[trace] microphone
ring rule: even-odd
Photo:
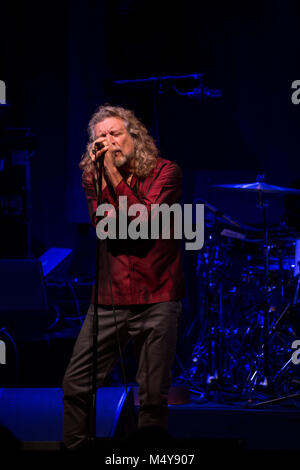
[[[97,161],[96,158],[96,153],[100,150],[106,146],[101,142],[95,142],[94,148],[93,148],[92,152],[95,156],[95,159],[94,163],[98,171],[98,177],[100,182],[100,176],[102,173],[103,164],[104,158],[103,159],[104,155],[105,154],[101,155],[101,160],[99,157]],[[100,195],[100,192],[99,193]]]
[[[92,151],[96,157],[96,153],[103,148],[104,148],[104,144],[101,142],[96,142],[94,147]]]

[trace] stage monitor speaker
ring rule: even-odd
[[[41,450],[43,443],[46,449],[50,445],[59,447],[62,440],[63,392],[61,388],[2,388],[0,392],[0,424],[12,432],[14,436],[29,448],[34,449],[34,445]],[[128,387],[127,394],[123,387],[102,387],[97,392],[96,429],[96,438],[120,438],[134,431],[135,419],[134,403],[132,389]]]

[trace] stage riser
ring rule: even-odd
[[[232,407],[213,406],[209,404],[197,405],[192,404],[186,405],[169,405],[169,432],[176,438],[181,440],[197,440],[202,449],[206,441],[211,448],[220,446],[220,442],[230,446],[234,443],[241,443],[243,448],[247,450],[300,450],[299,435],[300,411],[293,409],[283,409],[277,410],[265,409],[255,410]],[[9,430],[29,448],[58,448],[62,438],[62,432],[63,394],[61,388],[23,389],[2,389],[0,393],[0,424]],[[112,438],[119,437],[121,428],[123,434],[132,432],[132,414],[128,413],[129,408],[136,418],[136,412],[133,408],[133,392],[130,399],[125,400],[124,389],[120,387],[111,387],[98,390],[97,399],[97,437],[102,438]]]

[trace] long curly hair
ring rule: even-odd
[[[135,150],[134,165],[134,174],[139,178],[143,179],[151,174],[156,165],[157,159],[159,152],[154,140],[149,134],[146,128],[140,120],[135,116],[134,112],[119,106],[113,106],[106,104],[99,107],[90,119],[88,127],[89,140],[87,146],[86,151],[82,156],[79,165],[80,169],[87,172],[94,172],[94,164],[89,155],[89,148],[91,144],[95,139],[94,132],[94,126],[108,117],[116,117],[122,119],[128,132],[131,136],[133,138]]]

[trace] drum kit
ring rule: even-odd
[[[237,393],[241,396],[252,397],[259,393],[269,397],[275,397],[272,402],[288,397],[300,396],[300,374],[300,366],[292,360],[293,353],[292,344],[300,335],[300,232],[285,225],[270,227],[268,221],[268,207],[267,194],[275,194],[300,196],[300,190],[270,185],[261,180],[251,184],[213,185],[216,188],[238,192],[255,192],[257,196],[257,206],[262,214],[260,227],[243,224],[223,213],[206,201],[197,199],[205,205],[205,242],[197,257],[198,310],[199,328],[196,332],[193,352],[188,361],[188,375],[197,390],[204,390],[207,397],[213,391]]]

